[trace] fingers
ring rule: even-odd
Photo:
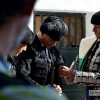
[[[54,89],[58,92],[59,96],[60,95],[62,94],[62,90],[60,86],[58,85],[53,84]]]
[[[67,69],[68,68],[64,66],[60,66],[58,69],[58,72],[61,73],[66,71]]]
[[[68,85],[71,84],[75,83],[74,82],[74,78],[70,77],[64,77],[65,81]]]
[[[62,71],[70,69],[69,68],[65,66],[60,66],[58,70],[58,71]]]
[[[71,75],[71,73],[70,68],[64,66],[60,66],[58,70],[59,77],[61,77],[65,76],[70,77]]]
[[[68,77],[72,77],[73,76],[74,78],[75,74],[75,70],[69,68],[64,66],[60,66],[58,70],[59,77],[64,77],[64,76]]]
[[[53,84],[53,87],[56,88],[56,86],[57,85]]]
[[[60,91],[62,90],[60,86],[58,85],[53,84],[53,88],[54,86],[55,90]]]
[[[57,72],[59,73],[59,77],[67,76],[66,75],[66,73],[68,72]]]
[[[65,82],[69,85],[70,84],[69,79],[71,78],[67,77],[64,77]]]

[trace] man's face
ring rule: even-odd
[[[93,25],[93,31],[97,39],[100,39],[100,25]]]
[[[56,45],[57,41],[53,40],[46,34],[42,34],[42,43],[45,47],[49,48]]]

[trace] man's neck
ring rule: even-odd
[[[41,41],[40,31],[39,33],[38,31],[37,36],[41,43],[41,46],[44,47],[44,46]]]

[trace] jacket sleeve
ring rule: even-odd
[[[74,79],[74,83],[77,83],[90,86],[100,86],[100,73],[98,72],[93,73],[95,72],[85,72],[76,70],[75,78]]]
[[[38,86],[42,86],[40,85],[35,81],[30,78],[32,77],[29,77],[30,71],[31,73],[31,68],[30,63],[31,65],[32,60],[34,60],[35,53],[34,55],[33,51],[34,52],[31,48],[26,49],[28,50],[22,52],[17,58],[16,63],[16,67],[15,65],[16,69],[16,77],[20,77],[25,79],[31,83],[33,85]]]
[[[100,73],[98,72],[93,73],[95,72],[89,72],[79,71],[78,68],[79,60],[79,56],[77,56],[75,61],[72,62],[74,63],[72,63],[70,68],[76,70],[75,78],[74,79],[74,83],[83,84],[83,85],[92,86],[99,86],[100,84]],[[65,78],[65,80],[66,80],[66,79]]]
[[[54,59],[55,57],[54,62],[55,69],[53,70],[55,70],[54,75],[54,83],[58,85],[61,85],[62,83],[60,76],[59,78],[58,70],[59,66],[65,63],[66,61],[62,54],[60,53],[58,49],[54,46],[52,49],[53,49],[54,58],[53,56]]]
[[[77,55],[76,58],[76,60],[72,62],[71,66],[69,67],[72,69],[77,70],[78,69],[79,61],[79,55]]]

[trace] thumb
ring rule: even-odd
[[[57,87],[55,86],[57,85],[53,84],[54,87]]]

